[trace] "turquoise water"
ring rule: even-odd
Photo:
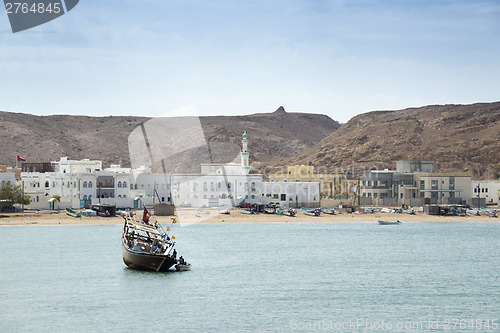
[[[138,330],[180,332],[266,332],[289,331],[374,332],[391,331],[408,332],[497,332],[500,319],[500,223],[408,223],[397,226],[380,226],[375,223],[272,223],[266,224],[201,224],[175,228],[178,252],[194,265],[190,272],[147,273],[129,269],[122,263],[120,241],[122,226],[25,226],[0,228],[0,332],[121,332]],[[490,328],[484,328],[488,319]]]

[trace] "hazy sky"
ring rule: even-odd
[[[0,110],[38,114],[137,115],[155,116],[189,105],[195,105],[200,115],[231,115],[273,111],[282,104],[286,110],[326,114],[342,123],[362,112],[436,104],[490,102],[500,100],[500,0],[418,0],[383,1],[259,0],[204,1],[192,0],[80,0],[79,4],[66,15],[36,28],[12,34],[6,13],[0,11]]]

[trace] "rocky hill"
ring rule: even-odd
[[[358,115],[315,146],[286,161],[287,164],[309,164],[326,167],[331,170],[335,168],[348,168],[353,166],[363,168],[384,168],[395,169],[395,160],[433,160],[437,171],[453,171],[466,172],[475,178],[499,179],[500,175],[500,102],[494,103],[481,103],[469,105],[436,105],[393,111],[376,111]]]
[[[41,116],[20,113],[0,112],[0,164],[14,165],[16,154],[22,155],[29,162],[43,162],[57,160],[62,156],[67,156],[72,159],[81,159],[85,158],[102,160],[105,166],[112,164],[130,165],[128,138],[131,132],[150,119],[143,117],[121,116],[96,117],[63,115]],[[250,141],[249,146],[252,164],[261,165],[288,158],[312,146],[339,128],[339,123],[324,115],[300,113],[288,113],[281,107],[274,112],[240,116],[221,116],[199,117],[206,141],[213,147],[211,159],[201,154],[187,154],[178,161],[177,165],[184,164],[189,167],[175,171],[192,172],[199,171],[199,162],[227,162],[233,160],[241,146],[241,136],[244,131],[248,133]],[[222,149],[216,147],[232,147]]]

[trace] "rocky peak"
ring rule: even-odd
[[[273,114],[278,115],[282,115],[287,114],[287,113],[284,108],[285,107],[281,106],[274,112],[273,113]]]

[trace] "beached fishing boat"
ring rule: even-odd
[[[119,209],[121,210],[119,210],[118,209],[116,213],[121,216],[128,216],[132,213],[124,210]]]
[[[378,224],[381,225],[394,225],[401,224],[401,222],[399,220],[395,221],[388,221],[378,220]]]
[[[161,272],[167,271],[177,263],[174,247],[175,243],[167,233],[170,228],[165,229],[158,223],[154,217],[150,216],[145,207],[142,220],[134,216],[124,216],[125,221],[124,224],[122,238],[122,250],[123,260],[126,265],[131,268],[141,270]],[[175,218],[171,223],[175,223]]]
[[[81,217],[81,216],[80,212],[75,211],[69,208],[66,208],[66,214],[73,217],[77,218]]]
[[[302,207],[301,209],[304,213],[305,215],[316,216],[320,216],[321,212],[321,210],[317,208],[315,209],[306,207]]]
[[[335,215],[336,213],[335,209],[333,208],[329,209],[331,208],[321,208],[321,212],[326,214]]]
[[[291,209],[282,208],[278,208],[277,210],[278,214],[282,215],[291,216],[289,217],[294,217],[296,214],[295,210],[290,208]]]
[[[230,214],[230,210],[228,209],[218,209],[218,213],[221,214],[225,214],[229,215]]]
[[[238,208],[238,211],[243,214],[254,214],[254,213],[253,209],[248,208],[246,209]]]
[[[58,214],[60,213],[59,210],[38,210],[37,209],[36,214]]]
[[[97,212],[93,210],[89,209],[85,209],[85,210],[80,212],[82,216],[89,217],[96,216],[97,214]]]

